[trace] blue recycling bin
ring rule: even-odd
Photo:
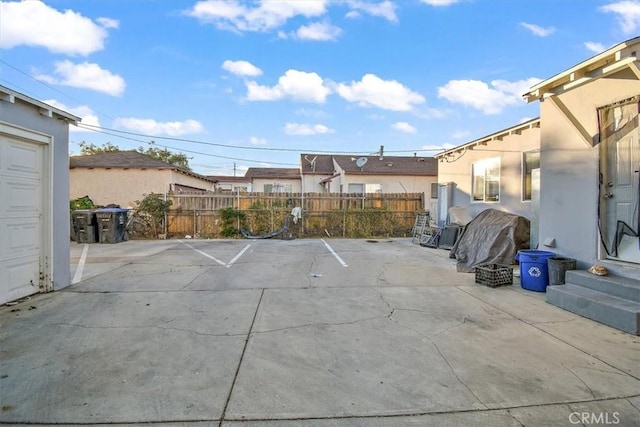
[[[520,250],[517,255],[520,266],[521,288],[539,292],[545,292],[546,288],[549,284],[548,263],[548,259],[556,255],[553,252],[537,250]]]

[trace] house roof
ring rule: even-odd
[[[258,168],[250,167],[245,174],[245,177],[252,179],[300,179],[300,169],[296,168]]]
[[[360,156],[336,155],[332,158],[346,174],[373,175],[415,175],[438,176],[438,162],[434,157],[385,156],[381,157],[377,155],[373,156]],[[365,158],[367,159],[361,167],[358,166],[358,159]]]
[[[26,95],[8,88],[4,86],[0,85],[0,100],[6,101],[10,103],[14,103],[16,98],[24,102],[38,107],[40,114],[45,116],[52,117],[55,115],[61,118],[68,120],[70,123],[75,125],[82,120],[81,118],[32,98]]]
[[[198,178],[215,183],[215,181],[207,177],[153,158],[137,151],[116,151],[112,152],[106,152],[89,155],[83,155],[71,156],[69,164],[70,169],[77,168],[92,168],[111,169],[115,168],[126,169],[168,169],[173,170]]]
[[[558,94],[577,87],[599,78],[603,78],[620,71],[626,67],[630,67],[640,80],[640,71],[637,65],[637,57],[636,50],[640,42],[640,37],[636,37],[613,46],[609,49],[582,62],[562,72],[531,87],[530,91],[523,95],[527,102],[544,99],[544,97]]]
[[[505,137],[511,135],[519,135],[524,130],[532,128],[540,127],[540,118],[538,117],[519,124],[482,137],[467,143],[455,147],[437,154],[433,156],[437,159],[459,151],[463,151],[468,149],[472,149],[476,146],[481,145],[485,145],[489,142],[494,141],[500,141]]]
[[[214,175],[207,175],[208,178],[218,182],[246,183],[250,183],[250,178],[249,178],[245,176],[236,176]]]
[[[303,153],[301,156],[301,166],[303,174],[309,174],[332,175],[334,172],[333,156],[329,154],[313,154]]]
[[[345,173],[350,174],[391,175],[424,175],[437,176],[438,165],[436,160],[431,157],[383,156],[381,160],[380,156],[343,155],[311,154],[301,154],[301,162],[303,174],[316,174],[332,176],[336,173],[334,160]],[[363,167],[359,167],[356,163],[359,158],[367,158],[366,162]]]

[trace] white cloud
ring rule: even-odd
[[[584,45],[588,50],[594,53],[598,54],[606,50],[606,48],[603,44],[595,42],[585,42]]]
[[[303,136],[321,134],[327,134],[334,133],[335,131],[322,124],[308,125],[310,124],[287,123],[284,129],[285,133],[289,135],[294,135]]]
[[[296,0],[268,1],[258,2],[256,7],[246,6],[235,0],[203,0],[198,2],[191,8],[183,13],[197,19],[201,22],[213,24],[220,29],[239,31],[254,31],[267,32],[281,27],[290,19],[300,16],[309,18],[322,16],[326,13],[327,0],[302,1]]]
[[[223,69],[233,74],[241,76],[249,76],[254,77],[262,75],[262,70],[254,65],[247,61],[242,60],[238,61],[225,60],[222,65]]]
[[[97,22],[104,28],[109,28],[118,29],[119,27],[119,21],[116,20],[111,18],[101,17],[96,19]]]
[[[0,25],[2,29],[2,37],[0,37],[0,48],[9,49],[18,46],[32,46],[43,47],[55,53],[85,56],[104,48],[104,42],[108,35],[106,29],[118,27],[118,21],[108,18],[98,18],[96,23],[84,16],[71,10],[61,12],[47,5],[41,1],[23,1],[21,2],[1,2]]]
[[[250,101],[272,101],[287,98],[295,101],[302,102],[324,103],[331,90],[325,86],[322,78],[317,73],[310,73],[289,69],[284,75],[279,78],[277,85],[271,87],[259,85],[257,82],[253,81],[246,82],[247,92],[247,99]]]
[[[605,13],[613,13],[615,14],[623,32],[626,34],[634,33],[640,26],[640,1],[623,0],[599,7],[599,10]]]
[[[455,130],[451,135],[452,138],[455,139],[466,139],[470,137],[471,136],[471,132],[467,130]]]
[[[33,77],[51,84],[56,84],[80,88],[85,88],[108,94],[114,96],[121,96],[124,92],[126,85],[122,77],[107,70],[102,69],[98,64],[85,62],[79,64],[75,64],[70,61],[66,60],[64,61],[58,61],[54,64],[56,76],[38,75]]]
[[[301,40],[324,41],[332,41],[337,39],[342,33],[341,29],[326,22],[317,22],[306,26],[302,26],[298,28],[295,33],[295,37]]]
[[[81,118],[81,124],[101,127],[98,117],[90,107],[84,105],[75,107],[70,107],[54,99],[44,100],[43,102],[54,107],[72,114]],[[91,129],[73,126],[69,127],[70,132],[92,132]]]
[[[346,17],[351,18],[359,17],[363,13],[373,16],[381,17],[392,22],[397,22],[398,20],[396,13],[396,6],[392,1],[386,0],[376,4],[367,1],[351,0],[348,1],[348,5],[352,10],[346,14]]]
[[[395,80],[383,80],[375,75],[371,74],[367,74],[362,77],[361,81],[357,82],[353,81],[349,84],[340,83],[337,87],[337,93],[349,102],[354,102],[363,107],[369,107],[373,106],[383,109],[397,111],[409,111],[413,109],[415,105],[424,103],[426,99],[421,95],[412,91],[408,88]]]
[[[253,145],[265,145],[267,144],[267,140],[265,138],[261,138],[253,136],[250,139],[250,143]]]
[[[293,112],[297,115],[314,118],[317,119],[323,119],[327,117],[328,115],[327,113],[321,110],[310,109],[304,108],[300,108]]]
[[[438,89],[438,97],[447,99],[451,103],[464,105],[479,110],[488,115],[501,113],[503,109],[509,106],[524,104],[522,96],[532,86],[541,80],[533,77],[528,79],[514,82],[502,80],[495,80],[491,82],[491,86],[482,81],[474,80],[453,80]]]
[[[415,127],[406,122],[395,122],[391,127],[401,132],[411,134],[415,134],[417,131]]]
[[[442,7],[448,6],[456,3],[460,1],[461,0],[421,0],[421,2],[431,6]]]
[[[545,28],[537,25],[524,22],[521,22],[520,25],[528,30],[533,34],[540,37],[546,37],[554,33],[556,28],[550,27]]]
[[[153,119],[127,118],[117,118],[114,123],[114,126],[126,129],[148,135],[167,135],[175,137],[187,134],[193,134],[202,132],[203,128],[202,124],[195,120],[189,119],[184,121],[164,122],[159,122]]]

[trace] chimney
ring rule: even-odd
[[[380,147],[379,156],[379,160],[383,160],[384,148],[384,147],[382,144]]]

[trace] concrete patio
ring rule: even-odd
[[[544,303],[544,294],[524,290],[518,285],[490,288],[474,283],[474,274],[457,273],[447,251],[421,247],[406,239],[372,240],[202,240],[132,241],[116,244],[72,245],[72,286],[61,292],[34,296],[15,305],[0,307],[0,422],[38,424],[125,424],[259,426],[384,426],[425,425],[526,426],[598,424],[640,425],[640,339]]]

